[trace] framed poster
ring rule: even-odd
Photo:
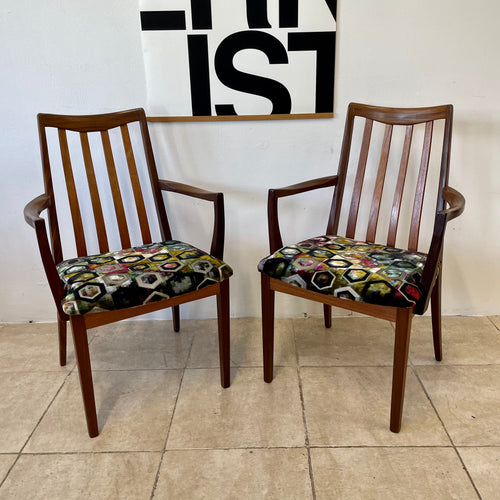
[[[255,119],[320,118],[333,117],[336,26],[336,0],[140,0],[140,16],[148,98],[148,114],[150,121],[244,120]]]

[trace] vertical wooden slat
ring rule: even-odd
[[[367,119],[365,124],[360,154],[352,196],[347,227],[346,234],[347,238],[354,238],[361,194],[362,190],[363,182],[367,161],[373,124],[373,120]]]
[[[377,225],[385,179],[390,149],[393,127],[392,125],[386,125],[383,141],[380,159],[370,211],[367,232],[366,241],[372,243],[375,241]]]
[[[402,154],[399,172],[396,186],[392,208],[391,212],[388,236],[387,245],[392,247],[396,245],[396,237],[401,205],[404,189],[411,145],[413,133],[413,125],[407,125]]]
[[[424,197],[427,176],[430,156],[433,128],[433,122],[426,122],[421,162],[418,176],[415,196],[410,227],[408,249],[411,250],[417,250],[423,201]]]
[[[120,189],[113,155],[108,131],[102,131],[101,135],[104,153],[106,162],[109,181],[113,199],[116,217],[120,236],[120,240],[123,248],[130,248],[131,244],[122,197]]]
[[[89,189],[96,226],[96,230],[99,244],[99,249],[101,253],[109,252],[109,248],[106,230],[96,177],[89,143],[88,134],[85,132],[81,132],[80,137]]]
[[[127,125],[120,126],[128,165],[130,177],[136,205],[143,241],[144,245],[152,242],[150,230],[146,211],[138,174],[129,132]]]
[[[58,129],[58,133],[63,167],[67,188],[70,207],[75,235],[76,245],[78,256],[83,256],[87,255],[87,251],[80,209],[73,173],[68,145],[66,131],[63,129]]]

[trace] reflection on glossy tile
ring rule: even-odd
[[[95,329],[96,335],[91,345],[91,356],[93,368],[97,370],[110,370],[115,369],[122,370],[145,369],[173,369],[184,368],[187,359],[194,334],[199,328],[200,322],[190,321],[181,321],[181,332],[173,332],[172,321],[123,321]]]
[[[200,450],[168,451],[164,458],[156,491],[155,498],[170,498],[178,500],[211,499],[284,499],[304,500],[312,497],[312,493],[309,475],[307,452],[304,448],[289,449]]]
[[[64,368],[59,366],[59,354],[57,324],[53,323],[46,324],[34,323],[32,324],[18,324],[0,325],[0,337],[1,341],[0,358],[0,372],[43,371],[70,371],[74,366],[74,356],[70,329],[68,328],[67,364]]]
[[[94,385],[97,411],[100,433],[98,437],[90,439],[87,432],[79,383],[76,373],[72,375],[41,422],[26,448],[26,452],[46,452],[63,451],[67,452],[88,451],[154,451],[163,449],[178,391],[181,375],[180,371],[168,370],[153,370],[151,371],[111,371],[94,373]]]
[[[498,500],[500,489],[500,476],[498,472],[500,471],[500,448],[496,447],[492,448],[488,447],[486,448],[460,448],[459,452],[463,460],[465,465],[471,476],[481,496],[482,500]]]
[[[115,453],[111,454],[77,454],[55,455],[22,455],[0,490],[0,498],[40,500],[101,499],[129,499],[150,498],[161,456],[159,453]]]
[[[241,368],[236,371],[230,387],[226,389],[221,389],[218,370],[186,370],[179,395],[167,445],[167,449],[188,448],[216,448],[276,446],[304,446],[305,437],[296,369],[283,367],[278,370],[275,380],[270,384],[264,383],[261,369],[253,368]]]
[[[460,366],[440,367],[422,366],[417,368],[418,373],[446,428],[455,444],[472,446],[487,445],[500,446],[500,366]]]
[[[311,318],[297,320],[293,322],[299,359],[299,363],[303,366],[367,365],[392,365],[394,340],[394,330],[390,322],[376,319],[360,317],[340,318],[333,317],[332,326],[329,330],[324,327],[323,319]]]
[[[487,317],[442,317],[443,360],[439,364],[485,364],[498,363],[500,350],[500,333]],[[415,317],[413,321],[411,337],[409,360],[416,365],[425,364],[436,364],[433,348],[431,321],[430,317]]]
[[[246,318],[231,321],[231,362],[233,366],[262,366],[262,345],[261,320],[257,318]],[[200,329],[196,334],[188,364],[188,368],[214,368],[219,366],[217,324],[215,320],[211,322],[204,322],[210,328]],[[275,364],[283,366],[296,366],[296,358],[291,319],[277,319],[275,323]]]
[[[398,500],[406,498],[427,500],[432,498],[447,499],[471,499],[478,498],[455,452],[452,448],[368,448],[341,449],[312,449],[311,453],[317,499],[328,499]]]
[[[32,432],[66,378],[66,373],[47,372],[42,374],[38,373],[4,373],[0,378],[0,453],[19,452]]]
[[[306,420],[311,446],[354,446],[365,445],[369,446],[408,445],[450,445],[449,441],[436,415],[413,373],[409,369],[407,377],[402,429],[397,435],[389,430],[392,368],[384,367],[333,367],[331,368],[301,368],[301,376],[303,385]]]

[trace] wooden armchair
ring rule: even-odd
[[[342,308],[395,322],[395,337],[390,428],[394,432],[400,432],[411,325],[414,314],[424,314],[430,300],[435,354],[436,360],[441,360],[441,285],[443,242],[446,224],[463,212],[465,202],[463,196],[448,185],[453,109],[451,105],[411,109],[394,109],[351,103],[348,109],[338,174],[278,189],[269,189],[268,212],[270,255],[259,263],[262,288],[262,320],[265,382],[273,380],[274,296],[277,291],[323,303],[325,327],[331,327],[331,306]],[[325,235],[311,238],[296,244],[283,245],[278,219],[278,199],[325,187],[335,187]],[[434,220],[433,231],[422,252],[420,238],[420,221],[426,205],[430,202]],[[431,143],[440,126],[442,133],[442,149],[438,155],[431,155]],[[436,167],[435,182],[437,189],[433,196],[426,196],[427,179],[432,178],[430,165]],[[358,213],[362,207],[366,210],[366,230],[358,220]],[[347,175],[355,167],[352,177]],[[341,223],[346,229],[339,230]],[[406,234],[401,228],[406,225]]]
[[[229,279],[233,270],[222,261],[224,242],[224,205],[222,193],[210,192],[187,185],[158,178],[144,110],[135,109],[109,114],[78,116],[39,114],[38,121],[45,192],[26,205],[24,212],[27,223],[35,229],[43,265],[56,306],[58,320],[60,365],[66,364],[66,328],[68,319],[71,325],[89,435],[93,437],[99,434],[87,337],[88,329],[172,306],[174,331],[179,331],[179,304],[215,295],[217,299],[221,385],[226,388],[230,385],[229,336]],[[183,242],[173,240],[163,198],[163,192],[172,192],[212,202],[214,207],[214,226],[210,254]],[[70,213],[76,246],[68,251],[74,256],[67,261],[63,256],[63,243],[70,239],[61,237],[64,221],[71,227]],[[49,228],[40,214],[46,211]]]

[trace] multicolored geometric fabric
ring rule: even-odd
[[[293,285],[340,298],[375,304],[403,307],[410,306],[418,302],[423,293],[419,287],[421,275],[426,261],[426,254],[373,244],[342,237],[320,236],[292,245],[285,246],[259,263],[258,269],[267,275]]]
[[[62,301],[62,306],[65,313],[69,315],[83,314],[127,308],[173,297],[197,290],[228,278],[234,273],[226,263],[188,244],[178,241],[166,241],[103,254],[72,259],[60,263],[57,267],[59,275],[65,287],[66,295]]]

